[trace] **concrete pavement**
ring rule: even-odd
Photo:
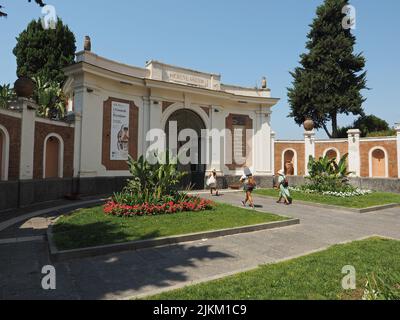
[[[122,299],[144,295],[203,281],[254,268],[260,264],[271,263],[325,248],[331,245],[377,235],[400,239],[400,209],[396,208],[372,213],[361,214],[322,208],[315,208],[299,204],[288,207],[276,204],[274,200],[269,198],[255,197],[257,205],[261,206],[258,210],[289,216],[301,219],[301,224],[297,226],[214,239],[133,252],[127,252],[92,258],[71,261],[55,264],[57,275],[57,291],[44,291],[41,287],[41,270],[44,265],[51,264],[48,255],[47,242],[36,237],[36,241],[0,244],[0,299]],[[238,205],[243,195],[239,193],[228,193],[223,196],[212,200]]]

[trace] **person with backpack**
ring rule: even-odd
[[[211,196],[215,195],[213,193],[214,189],[215,190],[217,198],[219,196],[219,192],[217,188],[217,171],[214,169],[210,175],[207,181],[207,184],[210,189],[211,192]]]
[[[285,170],[280,170],[278,173],[279,177],[278,178],[278,185],[277,187],[280,191],[279,196],[279,200],[276,202],[280,204],[283,198],[284,200],[285,205],[290,205],[292,204],[292,200],[291,195],[289,189],[289,183],[284,171]]]
[[[255,210],[254,202],[252,197],[252,193],[256,187],[256,183],[255,179],[248,169],[246,171],[245,169],[245,174],[241,177],[240,182],[244,184],[244,190],[246,193],[246,197],[244,201],[242,201],[242,204],[245,208],[248,202],[249,202],[251,207]]]

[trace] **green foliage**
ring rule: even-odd
[[[67,99],[60,86],[60,84],[50,81],[47,83],[43,77],[36,77],[33,79],[36,85],[35,88],[34,98],[39,106],[37,113],[39,116],[54,119],[59,119],[65,116],[66,104]]]
[[[355,36],[342,27],[342,21],[345,16],[342,12],[342,8],[350,3],[346,0],[326,0],[317,10],[317,16],[312,23],[306,46],[308,52],[301,55],[300,66],[290,73],[294,78],[292,87],[288,89],[288,97],[291,110],[289,117],[293,118],[298,125],[302,125],[306,118],[311,118],[314,122],[317,129],[323,128],[330,138],[338,138],[338,114],[344,114],[363,115],[362,105],[365,100],[359,91],[366,89],[366,72],[361,72],[365,66],[365,58],[360,54],[353,53],[356,40]],[[329,121],[332,126],[332,131],[327,130]]]
[[[186,194],[177,192],[177,186],[186,174],[178,171],[176,161],[169,159],[169,154],[166,154],[163,160],[155,154],[154,156],[159,159],[155,163],[151,163],[142,155],[137,161],[130,157],[128,162],[129,166],[129,170],[133,178],[129,180],[122,193],[114,195],[114,200],[119,203],[123,203],[131,205],[145,203],[156,203],[172,201],[179,201],[182,197],[186,197]]]
[[[350,192],[355,190],[348,182],[348,177],[351,173],[347,171],[347,164],[348,154],[345,154],[338,163],[335,158],[331,159],[327,156],[324,157],[317,160],[311,156],[310,157],[308,165],[309,177],[306,178],[310,181],[303,188],[320,192],[330,191],[335,192]]]
[[[379,271],[379,277],[376,273],[368,274],[367,277],[367,281],[364,293],[363,300],[389,300],[396,301],[400,300],[400,273],[396,273],[388,274],[390,273]]]
[[[359,129],[361,132],[361,136],[364,137],[390,136],[395,135],[395,130],[391,129],[386,121],[377,117],[373,115],[369,115],[367,116],[363,115],[358,118],[352,125],[353,126],[343,127],[338,130],[338,138],[347,138],[347,131],[350,129]]]
[[[367,134],[367,137],[381,137],[396,136],[397,133],[396,130],[392,129],[388,129],[390,130],[383,131],[379,131],[371,132]]]
[[[11,87],[10,84],[3,84],[5,85],[0,85],[0,108],[7,108],[9,104],[16,96],[14,91]]]
[[[44,30],[40,20],[33,20],[23,32],[17,37],[17,44],[13,51],[17,61],[17,75],[31,78],[40,77],[47,82],[49,81],[63,84],[66,78],[62,69],[74,63],[74,55],[76,50],[75,41],[75,37],[68,27],[62,23],[61,19],[58,19],[55,29]]]

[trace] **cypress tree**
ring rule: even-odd
[[[308,41],[306,45],[307,53],[301,55],[300,60],[301,66],[296,68],[291,74],[293,78],[292,88],[288,88],[288,98],[291,110],[289,117],[293,118],[299,126],[308,118],[313,119],[316,129],[323,128],[330,138],[336,138],[338,134],[338,114],[364,115],[362,105],[365,100],[360,91],[366,88],[366,74],[363,70],[365,66],[365,59],[361,53],[355,55],[354,50],[356,39],[349,28],[344,28],[342,22],[346,15],[341,10],[349,4],[348,0],[326,0],[317,10],[316,17],[310,26],[311,30],[308,35]],[[327,127],[331,124],[331,130]]]

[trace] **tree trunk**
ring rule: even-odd
[[[327,124],[323,124],[323,128],[330,139],[332,138],[332,135],[329,131],[326,125]]]
[[[337,138],[338,136],[338,129],[337,114],[333,114],[331,117],[332,121],[332,134],[331,138]]]

